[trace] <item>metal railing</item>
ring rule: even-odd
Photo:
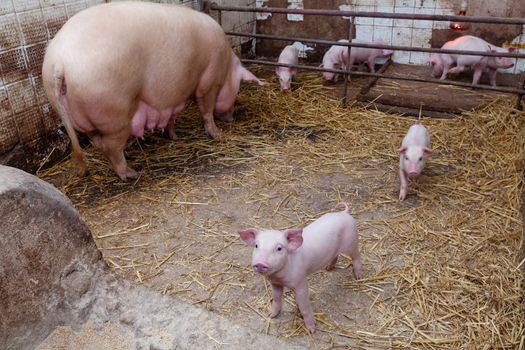
[[[220,6],[213,2],[203,1],[203,9],[208,12],[211,10],[218,11],[218,19],[220,24],[222,19],[221,11],[292,14],[332,16],[343,16],[349,18],[348,42],[343,42],[319,39],[274,35],[230,32],[226,32],[227,35],[260,39],[295,41],[325,45],[347,46],[350,52],[352,47],[377,48],[401,51],[438,53],[447,53],[494,57],[525,58],[525,54],[505,53],[478,51],[452,50],[437,48],[425,48],[367,43],[352,43],[355,17],[401,19],[435,21],[444,21],[482,23],[513,25],[525,25],[525,18],[509,18],[474,16],[439,15],[394,13],[331,10],[311,9],[260,8],[233,6]],[[525,94],[525,72],[522,72],[518,87],[502,87],[427,78],[419,78],[406,76],[388,75],[381,72],[375,73],[352,71],[352,67],[348,65],[347,70],[328,69],[313,66],[285,64],[263,60],[243,59],[242,62],[274,66],[294,67],[298,69],[337,73],[345,75],[342,102],[343,106],[347,105],[348,80],[353,76],[373,76],[376,80],[380,78],[451,85],[465,87],[509,93],[515,93],[517,97],[516,107],[521,109],[521,100]]]

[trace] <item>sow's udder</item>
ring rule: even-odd
[[[137,110],[133,116],[131,122],[131,135],[139,138],[143,138],[145,129],[152,131],[157,128],[162,129],[166,128],[171,118],[182,112],[185,106],[185,102],[181,105],[169,107],[162,110],[159,110],[155,108],[143,101],[140,101]]]

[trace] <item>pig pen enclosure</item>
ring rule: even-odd
[[[390,348],[439,349],[511,349],[524,347],[522,246],[523,240],[522,196],[525,161],[525,115],[511,93],[524,92],[520,75],[506,75],[496,89],[471,90],[468,75],[455,85],[443,86],[421,81],[405,83],[358,71],[353,73],[351,83],[326,84],[319,72],[306,70],[303,64],[290,93],[281,92],[272,67],[251,64],[246,67],[270,84],[260,87],[243,84],[236,103],[234,123],[218,123],[224,134],[222,140],[210,140],[204,133],[199,112],[191,102],[176,124],[178,138],[172,142],[155,133],[147,133],[145,140],[131,139],[125,152],[131,166],[141,172],[138,180],[124,184],[110,171],[104,155],[90,146],[83,147],[88,159],[89,174],[82,178],[73,176],[69,159],[38,170],[36,175],[58,187],[82,213],[110,270],[130,281],[230,318],[235,322],[296,344],[313,348],[385,349]],[[309,277],[310,298],[318,329],[314,335],[307,334],[292,292],[286,291],[283,312],[272,321],[266,317],[271,300],[271,287],[250,268],[251,251],[239,238],[237,231],[248,226],[281,229],[305,225],[334,207],[338,201],[346,201],[358,223],[364,278],[356,281],[352,276],[349,257],[341,257],[334,271],[321,271]],[[420,178],[410,184],[407,200],[398,202],[398,155],[395,151],[409,126],[416,120],[405,115],[420,115],[429,130],[434,152]],[[428,70],[395,61],[384,66],[393,75],[428,74]],[[229,345],[213,339],[219,349]],[[347,99],[348,107],[341,107],[342,95]],[[255,47],[265,47],[261,37]]]
[[[235,123],[222,126],[225,141],[209,141],[202,132],[198,113],[193,107],[178,123],[179,139],[171,143],[149,134],[145,142],[134,140],[127,154],[134,167],[142,170],[138,183],[124,184],[108,171],[106,162],[98,152],[88,151],[91,173],[85,180],[69,176],[69,161],[43,172],[39,176],[57,185],[74,202],[84,216],[107,263],[126,278],[222,314],[265,333],[288,338],[291,342],[308,340],[311,347],[388,348],[517,348],[522,340],[522,275],[519,265],[522,219],[520,214],[524,158],[523,113],[511,109],[506,98],[493,100],[485,107],[452,120],[426,120],[436,153],[404,202],[398,202],[397,155],[394,151],[411,120],[404,117],[358,108],[341,109],[338,101],[325,97],[320,77],[311,73],[302,76],[299,87],[289,96],[273,87],[242,89]],[[265,317],[271,298],[269,286],[250,269],[251,250],[242,243],[236,232],[245,227],[286,228],[308,223],[343,199],[348,202],[359,226],[364,278],[356,282],[351,276],[348,259],[341,259],[335,271],[315,273],[309,280],[312,304],[319,327],[315,336],[307,337],[292,294],[286,293],[284,310],[278,318],[270,321]]]

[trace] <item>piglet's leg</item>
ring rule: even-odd
[[[297,304],[302,315],[305,323],[306,328],[312,333],[314,333],[316,328],[314,315],[310,304],[309,297],[309,292],[308,285],[305,279],[301,284],[294,289]]]
[[[336,256],[330,263],[326,268],[327,271],[330,271],[334,269],[336,265],[338,258],[338,256]]]
[[[399,200],[401,201],[405,199],[407,194],[408,186],[407,180],[405,172],[401,169],[399,170],[400,184],[400,189]]]
[[[453,74],[458,74],[464,71],[465,70],[465,66],[458,63],[459,64],[455,67],[451,68],[448,72],[448,73]]]
[[[362,278],[363,277],[362,272],[362,265],[360,257],[360,253],[358,249],[357,244],[350,255],[352,259],[353,273],[356,280],[358,280]]]
[[[444,63],[443,67],[443,71],[441,76],[440,79],[441,80],[445,80],[447,76],[448,72],[449,74],[450,63]]]
[[[375,57],[368,60],[367,61],[368,66],[371,73],[375,73],[375,58]]]
[[[497,70],[492,68],[489,68],[489,72],[490,82],[491,86],[496,86],[496,78]]]
[[[272,305],[270,311],[268,315],[271,318],[278,316],[282,308],[282,301],[283,287],[278,285],[271,284],[272,288],[272,299],[273,297]]]

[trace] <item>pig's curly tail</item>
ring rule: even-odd
[[[346,202],[340,202],[336,204],[334,208],[334,212],[339,206],[344,206],[345,208],[344,212],[348,213],[349,212],[349,208]]]

